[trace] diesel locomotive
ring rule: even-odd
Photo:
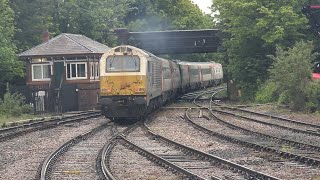
[[[111,49],[101,56],[100,63],[100,106],[102,114],[106,117],[112,120],[123,119],[136,119],[141,118],[167,101],[173,99],[177,94],[220,83],[223,77],[223,73],[221,64],[213,62],[182,62],[167,60],[156,56],[144,50],[132,46],[122,45]]]

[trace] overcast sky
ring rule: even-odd
[[[211,12],[210,8],[208,7],[211,7],[212,3],[212,0],[191,0],[198,5],[201,10],[208,14],[212,13]]]

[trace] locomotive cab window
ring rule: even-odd
[[[106,61],[107,63],[106,71],[109,72],[139,72],[140,70],[140,60],[138,56],[128,56],[124,55],[122,56],[109,56]]]

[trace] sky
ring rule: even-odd
[[[212,13],[210,12],[212,11],[208,8],[212,5],[212,0],[191,0],[196,4],[197,4],[202,11],[208,14]]]

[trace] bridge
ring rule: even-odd
[[[126,29],[116,29],[115,32],[118,37],[120,44],[129,44],[140,48],[150,52],[156,55],[161,54],[178,54],[201,53],[205,53],[216,52],[218,47],[220,44],[220,40],[218,35],[220,31],[216,29],[189,30],[160,31],[138,32],[130,32]]]

